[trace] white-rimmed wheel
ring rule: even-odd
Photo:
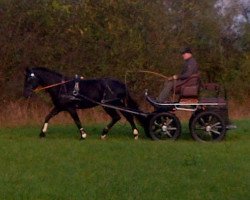
[[[150,121],[149,130],[150,135],[153,140],[166,140],[170,139],[175,140],[180,136],[181,132],[181,125],[179,120],[174,114],[168,113],[159,113],[152,117]]]
[[[199,113],[193,118],[191,123],[190,126],[190,131],[192,136],[195,140],[204,142],[215,141],[220,141],[225,137],[226,131],[226,127],[224,121],[221,117],[221,116],[216,113],[212,111],[205,111],[200,113]]]

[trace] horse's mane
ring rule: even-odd
[[[51,69],[44,67],[36,67],[32,68],[32,70],[36,70],[46,72],[52,73],[61,77],[62,77],[62,74],[59,73]]]

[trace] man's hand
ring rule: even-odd
[[[174,80],[178,79],[178,75],[173,75],[173,76],[168,78],[168,81]]]

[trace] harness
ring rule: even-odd
[[[107,97],[109,94],[114,95],[114,93],[111,89],[108,83],[107,79],[104,80],[105,89],[103,93],[103,96],[101,102],[103,103],[112,102],[118,100],[120,99],[118,98],[107,98]],[[85,95],[79,94],[80,86],[79,88],[79,83],[82,79],[83,81],[83,77],[79,77],[77,74],[75,77],[75,84],[74,88],[73,93],[72,93],[75,98],[79,100],[82,100],[79,98],[84,97],[85,97]]]
[[[76,96],[79,94],[79,89],[80,91],[79,84],[80,80],[84,78],[82,77],[77,76],[79,75],[75,75],[75,84],[73,92],[73,95]]]
[[[73,95],[77,95],[79,92],[79,81],[83,79],[84,79],[84,77],[80,77],[77,75],[76,74],[75,79],[67,80],[64,79],[64,76],[61,81],[61,82],[49,85],[43,87],[39,87],[34,90],[36,92],[37,92],[51,88],[61,85],[59,92],[60,95],[63,92],[67,93],[67,89],[65,84],[70,82],[75,81],[75,87],[74,85]],[[38,79],[33,72],[30,75],[29,79]]]
[[[114,99],[107,98],[108,94],[111,94],[111,96],[114,96],[114,93],[111,89],[108,83],[107,79],[104,80],[105,89],[103,95],[103,97],[101,101],[103,103],[112,102],[120,99],[118,98],[112,98]]]

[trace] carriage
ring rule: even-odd
[[[212,90],[217,93],[217,96],[204,98],[200,98],[198,94],[200,89],[198,85],[196,86],[182,86],[181,91],[178,102],[172,102],[160,103],[154,100],[148,96],[148,92],[146,90],[145,94],[147,101],[154,107],[155,111],[149,115],[150,121],[149,119],[148,133],[150,137],[154,140],[165,140],[169,139],[176,140],[180,136],[181,132],[181,124],[179,118],[175,115],[175,111],[186,111],[193,112],[189,120],[189,129],[190,133],[195,140],[204,142],[211,141],[221,141],[225,137],[227,130],[237,128],[231,124],[228,115],[228,107],[227,103],[226,98],[219,96],[220,89],[219,85],[213,83],[202,85],[202,90]]]
[[[136,116],[142,123],[147,136],[155,140],[175,140],[181,135],[181,124],[179,119],[176,115],[176,111],[187,111],[192,112],[189,122],[189,126],[190,132],[193,138],[198,141],[221,141],[225,136],[228,129],[237,128],[230,124],[226,94],[218,84],[213,83],[201,84],[200,75],[198,74],[193,75],[180,84],[174,87],[174,94],[171,102],[158,102],[150,96],[148,91],[145,92],[145,98],[155,109],[151,112],[145,112],[140,110],[129,94],[126,84],[114,79],[94,79],[68,78],[49,69],[37,67],[38,68],[26,69],[26,75],[24,87],[24,96],[28,97],[36,90],[46,90],[50,95],[54,104],[54,107],[45,119],[43,127],[39,136],[44,137],[47,130],[49,120],[62,111],[68,111],[75,122],[80,132],[81,139],[85,139],[87,135],[82,126],[76,111],[76,109],[81,109],[90,108],[98,105],[103,107],[106,112],[110,115],[112,119],[110,123],[103,129],[101,138],[105,138],[112,127],[120,118],[118,111],[120,111],[128,121],[132,127],[134,138],[138,139],[138,133],[132,117]],[[201,95],[201,90],[214,93],[207,97]],[[44,87],[38,88],[39,84]]]

